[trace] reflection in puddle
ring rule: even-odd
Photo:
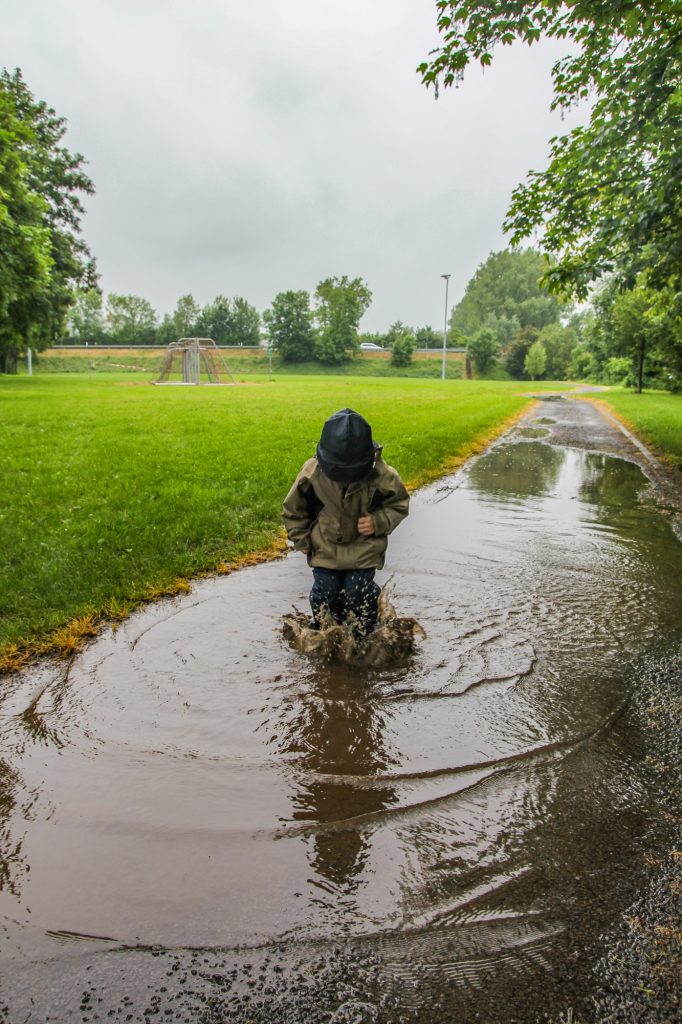
[[[173,605],[143,612],[81,655],[68,672],[48,669],[7,683],[0,720],[5,755],[0,765],[0,908],[13,941],[44,956],[54,953],[49,935],[108,936],[119,943],[234,947],[238,944],[355,940],[377,949],[397,983],[417,979],[442,994],[454,982],[466,986],[547,967],[567,956],[563,935],[597,932],[617,909],[608,902],[618,874],[638,856],[650,801],[636,740],[623,729],[621,717],[639,658],[680,644],[682,550],[662,517],[637,502],[645,482],[637,466],[607,456],[525,442],[499,445],[464,471],[456,488],[421,491],[392,546],[393,591],[399,612],[422,622],[428,636],[408,658],[380,668],[314,660],[288,648],[278,635],[280,616],[294,604],[304,605],[309,579],[303,562],[293,557],[203,584]]]
[[[550,431],[541,427],[521,427],[517,429],[516,434],[521,437],[538,439],[550,436]]]

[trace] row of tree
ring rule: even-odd
[[[73,306],[69,312],[64,340],[81,344],[166,344],[184,337],[210,337],[220,344],[258,345],[260,341],[260,317],[256,309],[240,296],[232,300],[221,295],[202,308],[191,295],[181,296],[172,314],[165,314],[161,320],[149,301],[141,296],[110,294],[105,303],[100,291],[93,289],[76,293]]]
[[[173,312],[159,319],[150,302],[141,296],[110,294],[105,303],[98,289],[77,292],[68,316],[65,340],[76,343],[135,344],[165,344],[183,337],[207,337],[222,345],[259,345],[261,341],[261,318],[257,310],[242,297],[231,299],[221,294],[202,308],[190,293],[179,299]],[[312,301],[307,291],[289,291],[278,294],[262,318],[266,337],[286,361],[318,360],[328,363],[339,363],[352,356],[359,348],[358,325],[371,300],[371,291],[361,278],[350,279],[344,276],[327,278],[319,283]]]
[[[391,350],[392,364],[402,367],[410,362],[415,347],[440,347],[443,339],[430,326],[414,331],[397,320],[386,334],[359,334],[359,322],[372,301],[371,291],[362,278],[328,277],[319,283],[312,297],[306,290],[280,292],[262,316],[263,335],[258,311],[243,298],[229,299],[222,295],[202,308],[190,294],[180,297],[173,312],[159,319],[151,304],[140,296],[110,294],[105,302],[97,289],[78,292],[68,316],[65,340],[78,344],[165,344],[183,337],[209,337],[221,345],[260,345],[263,336],[286,362],[317,361],[328,364],[339,364],[357,354],[363,341],[371,341]]]
[[[571,303],[550,293],[542,282],[547,260],[535,249],[492,252],[471,278],[461,301],[451,310],[447,345],[465,348],[479,376],[490,373],[497,363],[515,379],[589,379],[602,382],[679,388],[682,376],[682,339],[679,320],[665,294],[642,283],[624,291],[613,276],[594,293],[591,305],[577,313]],[[320,282],[313,296],[304,290],[280,292],[261,318],[266,338],[285,362],[316,361],[337,365],[357,354],[361,342],[371,342],[391,351],[391,362],[398,367],[410,364],[415,348],[441,349],[443,336],[430,326],[414,329],[398,320],[384,333],[358,333],[359,321],[371,302],[371,291],[361,278],[333,277]],[[190,294],[179,298],[175,310],[159,320],[149,301],[138,296],[110,295],[105,303],[97,289],[78,292],[67,320],[67,339],[77,343],[164,344],[182,337],[205,336],[225,345],[259,345],[262,339],[260,315],[244,298],[219,296],[202,308]]]

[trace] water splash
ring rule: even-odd
[[[291,647],[309,656],[330,661],[335,660],[363,667],[376,668],[399,664],[415,652],[419,640],[426,639],[426,632],[414,617],[399,617],[384,587],[379,597],[378,626],[367,638],[358,638],[354,622],[348,620],[340,625],[329,615],[324,612],[320,628],[313,628],[307,615],[296,610],[283,617],[282,634]]]

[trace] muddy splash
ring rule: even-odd
[[[200,948],[216,978],[248,960],[262,975],[259,1010],[243,996],[254,1020],[277,1020],[266,1007],[290,985],[287,962],[343,948],[343,956],[370,957],[393,1007],[379,1009],[369,986],[351,997],[381,1021],[465,1019],[534,1021],[539,1012],[580,1005],[594,942],[628,900],[631,881],[651,839],[653,790],[644,741],[628,720],[628,699],[648,656],[664,657],[682,644],[682,548],[661,513],[641,500],[648,483],[636,464],[598,452],[554,445],[516,433],[466,469],[415,496],[410,518],[391,540],[393,588],[401,613],[427,630],[412,652],[385,665],[312,657],[288,646],[279,633],[283,608],[304,606],[311,576],[303,560],[293,557],[199,585],[193,594],[142,612],[64,667],[49,667],[6,682],[1,705],[0,818],[3,999],[13,1020],[81,1020],[80,997],[86,969],[94,967],[105,1008],[126,991],[132,1020],[143,1020],[150,984],[161,1013],[170,983],[153,957],[171,949],[183,972]],[[552,403],[552,438],[589,437],[570,420],[593,414]],[[74,992],[47,983],[57,969]],[[239,1020],[218,1001],[215,1020]],[[194,995],[219,982],[195,981]],[[335,1012],[319,993],[320,1015]],[[309,1004],[300,1019],[317,1020]]]
[[[419,639],[426,639],[425,629],[412,617],[399,617],[389,597],[387,583],[379,594],[377,627],[367,638],[359,639],[351,623],[340,624],[323,612],[321,628],[310,628],[310,616],[296,610],[283,617],[283,635],[292,648],[310,656],[330,661],[337,660],[359,667],[370,668],[379,668],[398,665],[415,652]]]

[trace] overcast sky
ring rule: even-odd
[[[1,65],[21,68],[30,89],[68,119],[67,146],[86,155],[97,195],[89,200],[82,230],[98,261],[102,290],[145,295],[160,313],[171,310],[179,296],[190,291],[202,305],[219,294],[243,295],[262,312],[278,291],[313,288],[328,275],[363,276],[374,295],[361,327],[365,330],[385,330],[393,320],[443,327],[444,284],[439,275],[450,272],[450,305],[460,299],[469,278],[489,252],[506,244],[500,227],[512,188],[532,169],[545,166],[550,136],[567,128],[550,110],[550,66],[561,50],[551,46],[504,48],[485,72],[473,68],[461,87],[437,99],[421,85],[415,68],[437,41],[433,0],[45,0],[2,0]]]

